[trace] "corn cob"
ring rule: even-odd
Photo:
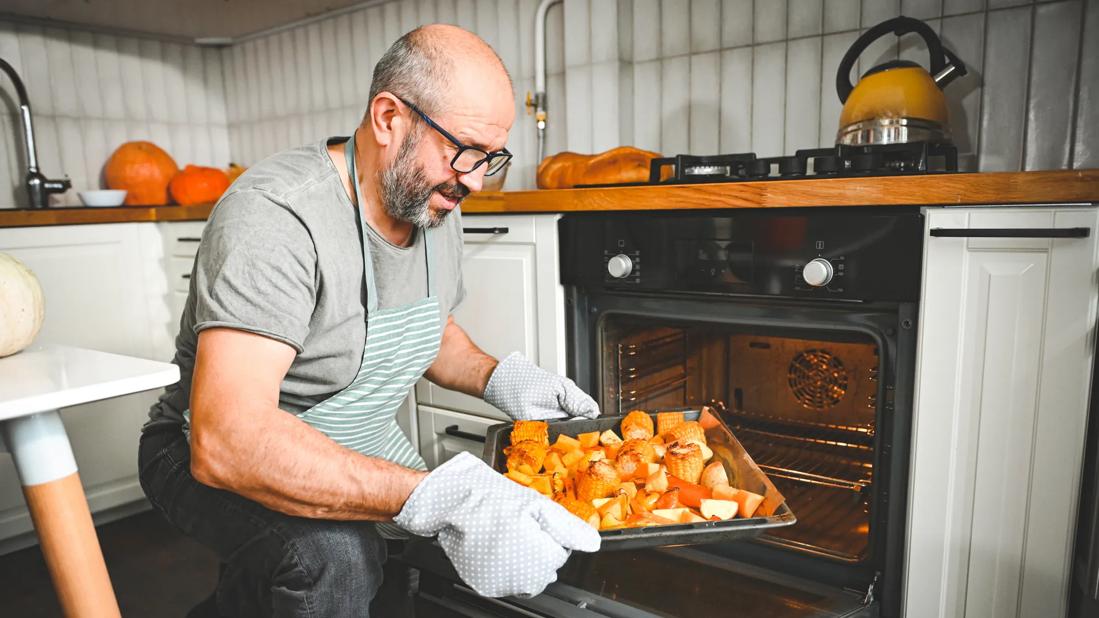
[[[664,436],[677,426],[684,422],[684,414],[681,412],[657,412],[657,419],[656,435]]]
[[[544,421],[528,421],[520,420],[515,422],[510,437],[511,444],[515,444],[527,440],[531,440],[549,445],[548,432],[548,424]]]
[[[645,463],[656,462],[656,454],[654,446],[647,439],[632,439],[625,441],[617,454],[620,459],[624,454],[635,453],[640,456],[641,461]]]
[[[527,474],[536,474],[540,472],[548,451],[548,445],[532,440],[526,440],[514,444],[507,449],[507,466],[509,470],[521,471]]]
[[[703,470],[703,458],[700,446],[693,442],[674,442],[667,447],[664,460],[668,473],[691,483],[698,483]]]
[[[589,502],[594,499],[610,496],[619,486],[619,478],[615,467],[605,460],[595,462],[582,472],[578,472],[576,476],[576,495],[579,500]]]
[[[699,444],[706,444],[705,434],[703,429],[699,423],[695,421],[686,421],[670,429],[665,441],[670,442],[695,442]]]
[[[596,508],[588,502],[584,502],[574,498],[569,498],[561,493],[553,498],[571,513],[598,529],[600,520]]]
[[[654,433],[654,427],[652,418],[645,412],[641,410],[633,410],[622,421],[620,426],[622,435],[625,440],[638,439],[648,439],[653,437]]]

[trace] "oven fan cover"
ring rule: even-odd
[[[841,359],[826,350],[810,349],[797,354],[790,363],[788,370],[788,384],[796,400],[804,407],[811,410],[824,411],[836,406],[844,397],[848,391],[849,379],[848,372]]]

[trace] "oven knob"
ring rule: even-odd
[[[806,264],[803,268],[802,275],[805,280],[810,286],[819,287],[827,285],[833,279],[833,266],[827,259],[821,258],[816,258]]]
[[[618,254],[607,261],[607,270],[610,275],[615,278],[624,278],[629,276],[633,269],[633,262],[629,257],[623,254]]]

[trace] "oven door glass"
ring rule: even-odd
[[[635,408],[648,410],[715,405],[753,459],[781,491],[799,520],[796,525],[778,529],[760,540],[846,563],[860,563],[870,551],[875,424],[877,414],[879,346],[869,335],[838,331],[805,333],[769,332],[765,329],[708,322],[691,322],[613,313],[604,315],[598,330],[601,378],[600,403],[605,413],[624,414]]]

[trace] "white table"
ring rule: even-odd
[[[41,344],[0,360],[0,441],[11,452],[31,515],[61,606],[66,616],[120,616],[67,435],[58,412],[61,408],[158,388],[179,381],[179,371],[176,365],[66,346]]]

